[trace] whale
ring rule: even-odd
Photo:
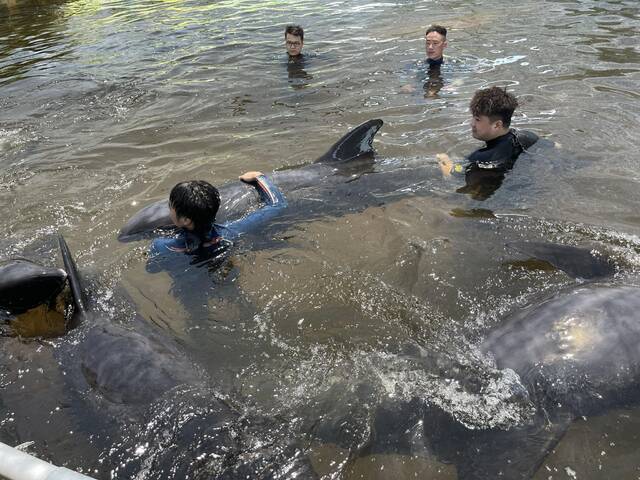
[[[72,254],[64,238],[59,236],[58,241],[64,269],[52,269],[27,260],[7,262],[13,273],[12,289],[32,284],[38,273],[44,272],[64,281],[61,287],[56,281],[45,285],[40,281],[40,296],[48,301],[65,288],[70,289],[76,326],[57,345],[52,353],[63,374],[65,389],[70,395],[70,414],[96,447],[102,451],[100,465],[111,478],[133,478],[141,474],[148,478],[185,478],[195,475],[218,478],[280,478],[282,470],[304,478],[318,478],[307,458],[280,422],[248,411],[241,402],[219,392],[204,370],[195,363],[174,340],[149,324],[135,312],[121,321],[95,307],[91,301]],[[116,309],[132,311],[125,295],[118,292],[117,299],[113,299]],[[137,451],[139,445],[148,445],[144,455]]]
[[[333,144],[329,150],[312,163],[303,167],[273,172],[270,177],[274,182],[288,197],[296,192],[320,184],[344,183],[352,179],[350,175],[353,169],[362,166],[366,167],[372,156],[374,137],[383,125],[383,120],[373,119],[355,127]],[[146,206],[133,215],[119,231],[118,239],[124,242],[135,240],[151,234],[154,230],[173,227],[169,211],[168,201],[163,199]],[[230,182],[219,187],[221,203],[216,219],[218,223],[238,218],[259,205],[260,201],[255,189],[241,182]]]
[[[4,261],[0,264],[0,310],[4,310],[12,314],[20,314],[39,305],[48,303],[60,293],[66,284],[67,273],[59,268],[46,267],[26,259],[17,258]]]
[[[583,280],[581,284],[557,292],[507,316],[498,327],[489,332],[479,346],[480,351],[493,360],[499,369],[509,369],[517,374],[526,390],[523,401],[531,402],[535,409],[528,422],[508,429],[468,430],[443,413],[430,409],[424,419],[425,431],[447,432],[429,440],[447,460],[456,464],[459,479],[470,480],[489,478],[527,479],[532,477],[575,419],[605,413],[608,409],[637,405],[640,401],[640,286],[634,285],[632,279],[615,280],[612,276],[616,269],[612,260],[596,250],[537,242],[523,242],[509,246],[528,257],[540,260]]]

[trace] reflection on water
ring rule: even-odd
[[[47,2],[10,2],[6,4],[0,3],[0,62],[0,86],[20,79],[28,74],[32,75],[36,72],[44,72],[55,62],[63,59],[71,52],[65,45],[64,18],[65,14],[62,6],[66,3],[62,0]]]
[[[307,55],[301,54],[295,57],[289,57],[287,64],[287,70],[290,86],[295,89],[302,89],[306,87],[313,78],[313,76],[306,71],[308,60]]]
[[[430,65],[427,74],[427,78],[423,84],[423,88],[425,97],[433,97],[437,95],[444,85],[444,81],[442,77],[441,66],[440,64],[436,65]]]
[[[243,446],[228,456],[246,466],[250,457],[275,458],[283,479],[293,461],[309,462],[325,478],[410,478],[428,471],[436,478],[456,478],[458,469],[434,443],[435,432],[424,428],[425,410],[436,407],[467,428],[500,428],[526,421],[530,406],[519,390],[519,380],[498,369],[474,347],[511,312],[577,283],[562,272],[505,251],[505,241],[538,241],[601,245],[625,260],[622,275],[633,275],[640,265],[637,171],[639,14],[634,2],[528,0],[508,5],[496,0],[386,3],[349,0],[334,2],[177,1],[137,2],[82,0],[25,4],[0,12],[0,198],[2,206],[0,258],[16,254],[53,262],[58,253],[46,242],[57,230],[65,234],[84,274],[93,280],[90,295],[114,322],[129,327],[135,311],[160,335],[172,340],[212,378],[213,387],[263,423],[226,425],[218,434],[239,433]],[[214,457],[190,461],[187,450],[195,445],[212,405],[183,393],[148,407],[145,426],[125,420],[138,413],[121,405],[114,408],[89,389],[71,354],[82,339],[82,330],[58,339],[22,344],[18,338],[2,338],[0,380],[0,440],[15,444],[33,440],[32,453],[103,478],[117,465],[126,464],[129,473],[168,478],[143,466],[167,461],[162,438],[173,439],[186,471],[206,477]],[[176,182],[200,177],[220,185],[247,170],[287,170],[312,162],[349,128],[373,117],[386,121],[376,140],[377,158],[364,168],[342,169],[354,181],[330,188],[308,189],[299,211],[277,222],[259,238],[248,238],[213,277],[202,269],[188,278],[144,273],[146,242],[118,244],[114,235],[130,215],[149,202],[165,197]],[[562,144],[564,148],[521,157],[493,194],[457,195],[455,183],[442,180],[434,156],[444,151],[459,159],[481,146],[470,135],[468,103],[476,88],[507,85],[522,101],[513,123]],[[579,478],[622,478],[636,475],[638,440],[618,419],[637,424],[638,411],[625,409],[574,423],[536,478],[577,472]],[[449,27],[449,61],[438,70],[418,70],[415,62],[423,56],[426,17]],[[303,24],[319,54],[286,64],[282,57],[282,29],[291,22]],[[575,445],[596,445],[607,453],[597,465],[593,451]],[[119,444],[96,432],[103,426],[114,429]],[[398,94],[406,83],[414,85],[414,95]],[[599,444],[609,434],[620,449]]]
[[[44,338],[62,336],[67,330],[67,317],[66,306],[69,300],[68,295],[59,295],[52,303],[52,305],[40,305],[6,320],[7,325],[1,325],[0,328],[4,330],[7,335],[13,335],[25,338],[40,337]]]

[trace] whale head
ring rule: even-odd
[[[0,263],[0,308],[12,314],[18,314],[50,301],[58,295],[64,287],[67,279],[67,274],[63,269],[46,267],[25,259],[12,259]]]

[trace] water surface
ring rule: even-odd
[[[427,451],[366,449],[379,409],[414,414],[425,405],[439,406],[469,428],[509,427],[528,414],[508,399],[514,379],[479,357],[474,345],[509,312],[577,283],[559,271],[516,268],[508,262],[522,259],[504,247],[509,240],[542,240],[595,247],[613,254],[624,267],[620,275],[631,276],[640,263],[637,130],[639,126],[640,12],[635,1],[522,1],[512,4],[491,0],[365,2],[142,1],[138,2],[80,0],[0,9],[0,198],[2,207],[0,257],[20,255],[55,263],[54,231],[64,234],[91,284],[98,305],[126,325],[134,311],[178,343],[211,376],[217,389],[239,401],[251,413],[282,419],[287,434],[300,440],[316,471],[325,478],[411,478],[428,474],[433,478],[456,478],[455,467]],[[165,197],[177,181],[200,178],[221,184],[245,171],[285,169],[312,162],[350,128],[373,117],[386,121],[374,144],[382,170],[421,165],[434,172],[430,182],[414,184],[375,205],[301,222],[279,222],[260,239],[248,237],[221,273],[192,277],[190,287],[208,292],[207,308],[193,309],[175,298],[170,276],[144,272],[146,242],[119,244],[114,237],[126,219],[146,203]],[[54,352],[71,346],[71,337],[41,343],[4,339],[1,351],[0,440],[12,444],[35,441],[30,450],[52,461],[104,478],[121,475],[117,463],[160,452],[140,449],[143,427],[119,438],[94,440],[96,414],[80,414],[82,402],[72,393]],[[521,101],[513,123],[559,144],[561,148],[523,157],[493,196],[482,202],[455,191],[461,184],[440,178],[433,156],[441,151],[460,158],[481,145],[470,136],[468,103],[476,88],[506,85]],[[534,478],[633,478],[638,472],[637,410],[618,410],[576,422]],[[416,62],[424,58],[424,28],[434,22],[449,27],[448,65],[440,91],[426,98]],[[306,61],[303,68],[291,68],[286,61],[282,33],[288,22],[304,25]],[[443,363],[412,368],[400,352],[415,342]],[[487,384],[481,394],[458,383],[471,373]],[[331,419],[349,419],[349,435]],[[415,85],[414,93],[400,93],[406,83]],[[156,478],[152,469],[138,478]]]

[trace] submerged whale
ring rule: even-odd
[[[73,297],[75,316],[80,317],[79,325],[55,348],[54,355],[64,373],[66,388],[75,400],[71,404],[80,406],[72,413],[80,428],[85,429],[93,444],[103,451],[100,463],[111,478],[132,478],[139,475],[152,479],[206,478],[281,478],[282,470],[304,478],[317,478],[308,461],[280,422],[246,411],[244,406],[217,392],[206,374],[170,339],[137,316],[123,324],[116,323],[113,318],[91,307],[85,298],[83,286],[74,259],[64,239],[60,235],[59,245],[65,270],[57,270],[68,283]],[[30,285],[36,272],[41,271],[36,263],[30,262],[23,276],[16,275],[11,287]],[[42,296],[47,299],[59,292],[60,286],[52,282],[46,296],[42,287]],[[139,452],[140,445],[146,445],[144,454]]]
[[[457,466],[460,479],[498,478],[523,479],[531,478],[575,418],[603,413],[607,409],[637,404],[640,400],[640,287],[601,280],[614,271],[612,261],[595,252],[575,247],[531,242],[514,246],[519,252],[550,263],[556,267],[581,278],[597,278],[598,282],[588,283],[559,292],[551,298],[523,309],[506,318],[498,328],[489,333],[480,346],[481,350],[494,358],[498,368],[512,370],[518,374],[536,410],[529,423],[506,430],[469,431],[459,426],[448,428],[449,438],[440,440],[449,442],[449,457]]]
[[[358,167],[358,160],[365,162],[370,161],[373,150],[373,139],[383,124],[383,120],[373,119],[355,127],[334,144],[329,150],[312,164],[300,168],[273,172],[270,176],[287,197],[296,191],[315,186],[321,182],[326,184],[343,183],[350,180],[351,169]],[[168,228],[173,226],[169,213],[168,200],[161,200],[143,208],[131,217],[121,229],[118,236],[119,241],[134,240],[159,228]],[[254,188],[240,182],[234,182],[223,185],[219,188],[221,203],[216,219],[220,222],[237,218],[259,205],[259,198]]]

